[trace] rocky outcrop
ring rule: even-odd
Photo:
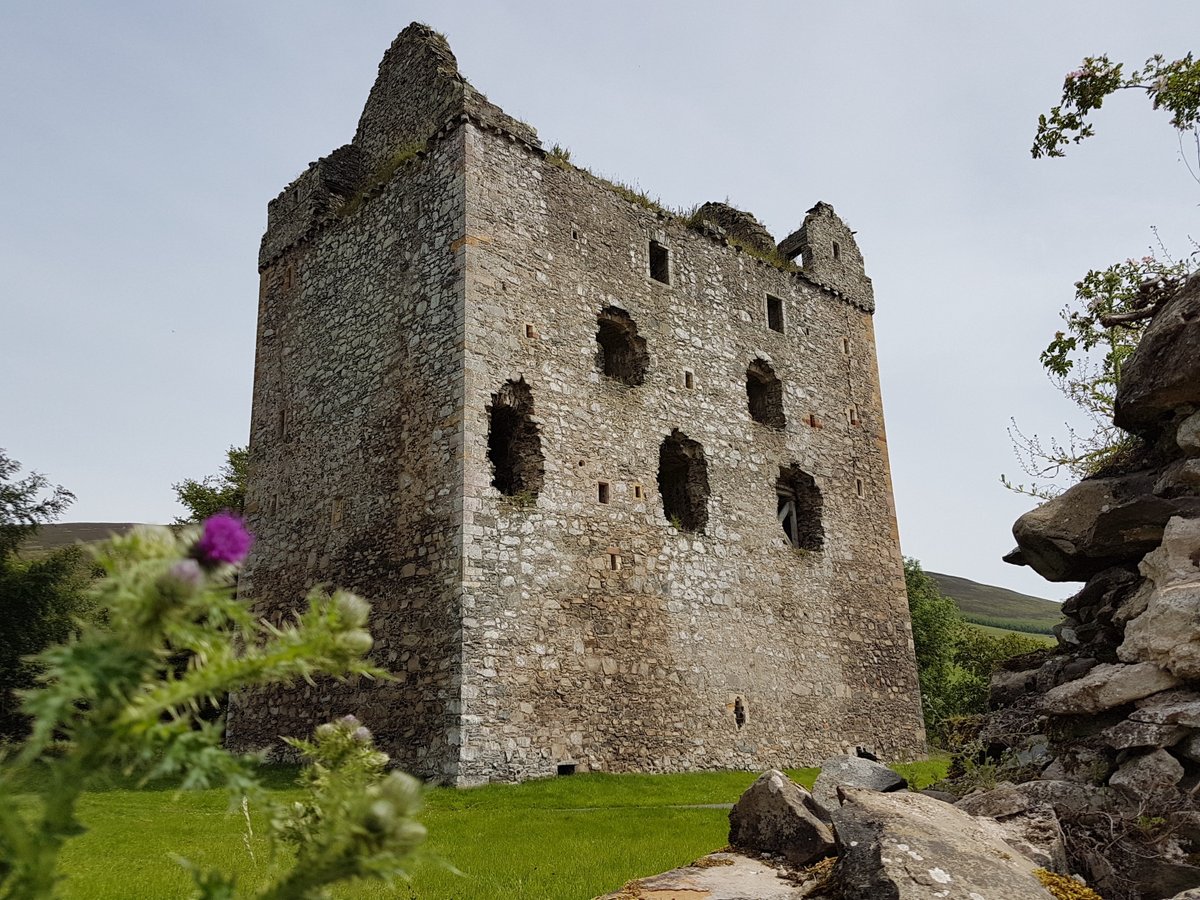
[[[1200,885],[1200,650],[1200,370],[1200,278],[1193,276],[1153,317],[1132,357],[1124,363],[1117,398],[1116,424],[1141,434],[1146,444],[1124,474],[1088,479],[1020,518],[1014,527],[1019,549],[1007,559],[1029,565],[1051,581],[1085,580],[1085,586],[1063,605],[1064,620],[1055,630],[1059,645],[1054,652],[1011,661],[993,678],[989,698],[992,709],[980,728],[981,759],[1008,772],[1022,796],[1043,795],[1061,823],[1070,867],[1086,876],[1108,900],[1157,900]]]
[[[854,755],[844,755],[831,758],[821,764],[821,770],[814,784],[812,796],[822,811],[822,815],[828,820],[839,805],[838,790],[844,787],[862,788],[878,792],[900,791],[908,786],[906,780],[886,766],[874,761]]]
[[[1143,432],[1160,427],[1183,406],[1200,406],[1200,275],[1193,274],[1173,298],[1165,303],[1144,330],[1135,353],[1124,363],[1116,397],[1114,421],[1118,426],[1134,432]]]

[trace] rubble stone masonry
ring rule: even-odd
[[[278,746],[279,734],[303,734],[322,721],[351,711],[365,721],[400,765],[426,777],[465,785],[590,770],[653,771],[800,766],[859,745],[892,759],[923,752],[924,737],[886,450],[872,323],[874,301],[853,234],[823,202],[777,249],[750,215],[713,203],[689,220],[641,202],[541,148],[532,129],[509,118],[463,81],[442,36],[414,24],[389,49],[354,142],[315,164],[272,203],[263,249],[248,515],[259,538],[242,585],[266,616],[284,617],[317,582],[354,589],[373,603],[374,660],[397,675],[396,682],[304,686],[237,697],[231,713],[230,741],[240,747]]]

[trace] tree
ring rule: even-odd
[[[44,475],[34,472],[19,480],[14,480],[21,467],[20,463],[9,458],[4,450],[0,448],[0,559],[15,552],[22,542],[37,531],[40,525],[57,520],[75,498],[73,494],[61,486],[52,486]]]
[[[1024,435],[1014,422],[1009,434],[1023,470],[1034,479],[1053,479],[1063,473],[1077,479],[1118,471],[1139,454],[1141,442],[1112,423],[1113,403],[1123,364],[1137,347],[1143,328],[1194,267],[1198,247],[1187,257],[1175,260],[1159,240],[1158,251],[1087,273],[1075,286],[1075,299],[1060,312],[1066,327],[1056,334],[1041,356],[1041,363],[1058,389],[1084,412],[1090,424],[1085,434],[1069,428],[1066,440],[1043,441],[1036,435]],[[1200,65],[1190,53],[1172,62],[1157,54],[1132,73],[1106,56],[1088,57],[1064,78],[1061,103],[1040,117],[1031,152],[1034,158],[1063,157],[1067,148],[1094,135],[1089,116],[1118,91],[1142,92],[1156,109],[1166,110],[1180,142],[1181,157],[1192,177],[1200,183]],[[1003,475],[1000,480],[1011,489],[1045,499],[1059,492],[1053,483],[1014,484]],[[1185,137],[1193,148],[1185,151]],[[1188,161],[1194,150],[1196,165]]]
[[[249,473],[249,448],[231,446],[226,453],[227,458],[218,475],[207,476],[201,480],[187,479],[172,485],[179,503],[188,509],[189,517],[177,518],[175,524],[198,523],[224,510],[240,513],[244,511],[247,481]]]
[[[20,712],[16,692],[33,686],[40,669],[30,658],[55,643],[64,641],[77,630],[77,620],[91,610],[85,594],[92,574],[82,549],[70,547],[33,559],[23,559],[18,552],[22,542],[36,533],[39,527],[60,517],[74,497],[66,488],[51,485],[44,475],[34,472],[17,479],[21,466],[0,450],[0,611],[5,625],[0,630],[0,737],[13,738],[23,735],[28,722]]]

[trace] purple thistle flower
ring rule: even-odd
[[[207,518],[203,524],[203,531],[192,552],[200,562],[211,566],[226,563],[236,565],[243,561],[247,555],[253,542],[253,537],[246,529],[241,518],[230,512],[224,511]]]

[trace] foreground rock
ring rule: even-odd
[[[1160,547],[1145,557],[1139,569],[1154,587],[1146,599],[1146,610],[1127,624],[1118,654],[1123,661],[1152,661],[1176,675],[1185,678],[1200,678],[1200,540],[1200,519],[1170,519]]]
[[[743,794],[730,812],[729,844],[737,849],[780,856],[793,866],[801,867],[831,854],[835,845],[833,835],[828,826],[818,817],[816,805],[811,794],[778,770],[769,770],[759,777]]]
[[[1007,900],[1048,900],[1052,896],[1032,873],[1038,867],[1006,843],[995,821],[975,817],[932,798],[908,792],[883,794],[848,787],[842,791],[843,803],[833,816],[839,851],[837,877],[844,900],[927,900],[938,897],[972,900],[979,898],[1003,898]]]
[[[879,792],[899,791],[907,787],[906,780],[883,764],[856,756],[846,755],[831,758],[821,764],[821,771],[814,784],[812,796],[821,809],[827,821],[839,806],[838,787],[861,788]]]
[[[692,864],[658,875],[632,881],[619,891],[606,895],[598,900],[798,900],[811,896],[811,889],[796,883],[787,870],[744,855],[720,852],[703,857]]]
[[[1053,806],[1008,783],[1003,783],[993,790],[974,794],[962,799],[955,808],[974,816],[983,816],[995,820],[1005,841],[1037,866],[1050,872],[1067,876],[1069,869],[1065,838]]]

